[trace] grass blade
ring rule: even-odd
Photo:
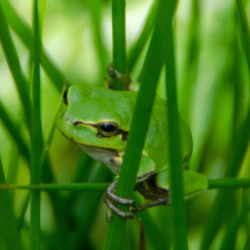
[[[33,44],[33,62],[34,60],[33,69],[32,96],[33,104],[32,109],[31,132],[31,184],[40,184],[41,170],[41,163],[42,141],[41,119],[40,110],[40,49],[39,22],[38,5],[38,1],[34,0],[33,5],[33,25],[34,29]],[[40,250],[40,191],[31,191],[31,198],[30,231],[30,250]]]
[[[220,249],[221,250],[226,250],[231,248],[234,244],[233,244],[235,241],[237,232],[239,228],[243,223],[247,221],[247,219],[246,218],[250,210],[249,201],[249,189],[245,190],[244,189],[242,200],[242,208],[240,214],[236,213],[233,215],[227,223],[227,228],[228,228],[225,233]]]
[[[110,183],[81,183],[67,184],[63,184],[51,183],[49,184],[41,184],[21,185],[16,185],[8,184],[0,185],[0,189],[18,189],[31,190],[50,191],[105,191]]]
[[[163,20],[165,15],[164,9],[159,7],[158,12],[158,19],[150,44],[146,58],[142,74],[142,81],[133,116],[131,126],[123,162],[117,187],[117,195],[121,197],[131,198],[133,191],[142,151],[146,135],[155,94],[158,78],[165,59],[164,42],[166,42],[165,29]],[[125,231],[126,220],[113,213],[113,218],[109,224],[104,246],[104,249],[119,249],[121,245],[123,235]],[[117,207],[123,210],[128,209],[127,207],[117,205]],[[161,1],[162,4],[165,1]]]
[[[31,190],[52,191],[105,191],[108,186],[111,183],[75,183],[67,184],[47,183],[49,184],[31,185],[22,185],[4,184],[0,185],[0,189],[18,189]],[[250,178],[221,178],[219,179],[209,179],[208,182],[208,188],[211,189],[232,188],[245,188],[250,187]]]
[[[146,43],[147,39],[148,39],[155,24],[156,15],[158,7],[159,1],[155,1],[152,5],[143,29],[137,41],[130,49],[128,53],[128,60],[127,65],[128,63],[128,68],[129,72],[131,72],[142,50]]]
[[[177,102],[175,68],[175,62],[174,41],[172,27],[172,20],[175,7],[177,2],[176,1],[172,1],[165,4],[167,24],[166,22],[167,35],[166,50],[167,55],[166,60],[166,82],[168,114],[169,136],[170,172],[170,180],[172,192],[171,193],[171,206],[173,225],[173,249],[178,250],[184,249],[188,249],[187,241],[186,222],[185,208],[183,196],[182,165],[181,149],[178,116],[178,106]]]
[[[92,29],[95,46],[95,47],[97,51],[97,55],[99,59],[100,65],[101,70],[100,73],[101,80],[103,80],[103,76],[106,74],[106,70],[108,63],[108,57],[106,49],[103,42],[101,28],[101,24],[102,10],[101,12],[102,1],[100,0],[88,0],[88,3],[90,11],[92,24]]]
[[[247,62],[249,73],[250,71],[250,47],[249,43],[250,39],[250,34],[248,20],[247,14],[242,0],[236,0],[239,16],[241,29],[242,33],[242,41]]]
[[[16,143],[18,147],[20,152],[27,161],[29,161],[30,155],[29,149],[25,142],[21,136],[19,132],[19,130],[17,126],[15,126],[8,114],[5,108],[1,102],[0,100],[0,117],[3,123],[13,139]]]
[[[201,243],[200,249],[209,249],[210,246],[225,218],[221,215],[223,211],[223,207],[227,206],[231,206],[230,202],[231,198],[230,192],[224,190],[220,190],[217,196],[212,208],[204,231],[203,236]],[[250,120],[250,108],[248,103],[248,111],[245,118],[242,123],[237,132],[235,137],[236,137],[234,144],[231,161],[226,171],[225,177],[234,177],[238,174],[246,152],[250,138],[250,132],[249,128]],[[250,72],[250,40],[248,20],[247,21],[245,9],[241,1],[237,0],[237,4],[239,12],[241,27],[243,32],[242,37],[242,41],[245,52],[245,56],[247,61],[249,74]],[[237,108],[233,111],[237,112]],[[233,115],[236,116],[236,114]]]
[[[14,80],[21,102],[22,103],[28,124],[29,126],[30,118],[30,98],[27,87],[27,82],[22,72],[21,67],[17,53],[11,37],[7,22],[6,21],[2,8],[1,3],[0,4],[0,36],[1,42],[6,59]]]
[[[9,24],[19,37],[27,48],[31,51],[32,47],[32,31],[30,27],[17,15],[10,3],[6,0],[0,0],[4,13]],[[40,58],[41,64],[54,84],[58,90],[60,92],[66,79],[60,71],[55,65],[56,64],[52,63],[45,51],[45,50],[42,46],[40,52],[41,53]]]
[[[125,24],[125,0],[113,0],[112,3],[112,15],[113,43],[113,68],[124,74],[126,74],[127,69],[126,66],[126,45]],[[123,86],[121,82],[117,79],[113,79],[114,87],[114,89],[118,90],[122,90]]]

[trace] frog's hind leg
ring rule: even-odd
[[[157,206],[162,205],[170,205],[170,197],[168,191],[163,189],[158,188],[156,184],[156,176],[158,175],[153,175],[150,179],[136,185],[136,191],[137,191],[145,198],[152,201],[150,201],[145,203],[139,206],[136,206],[132,208],[132,212],[136,212],[144,210],[148,208]]]

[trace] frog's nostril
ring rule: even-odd
[[[80,124],[84,124],[80,121],[74,121],[73,124],[74,126],[78,126]]]

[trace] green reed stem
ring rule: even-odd
[[[164,21],[165,12],[163,8],[158,8],[158,20],[150,43],[142,74],[141,86],[139,91],[133,116],[129,135],[123,162],[119,176],[119,180],[117,186],[117,190],[116,194],[121,197],[127,198],[131,198],[133,192],[136,179],[136,175],[140,162],[143,147],[146,136],[148,126],[155,95],[158,80],[165,58],[164,42],[166,41],[165,29],[163,19]],[[110,249],[120,249],[122,243],[122,239],[125,231],[126,220],[113,213],[112,215],[112,219],[109,224],[107,233],[103,249],[107,250]],[[117,204],[118,208],[124,211],[128,211],[128,207]]]
[[[52,190],[57,191],[55,190],[70,191],[105,191],[106,189],[110,184],[111,183],[75,183],[67,184],[47,183],[49,184],[31,185],[20,185],[6,184],[2,184],[0,185],[0,189],[14,189],[35,190],[48,191]],[[209,179],[208,182],[208,189],[234,188],[245,188],[250,187],[250,178],[222,178],[218,179]]]
[[[175,7],[177,2],[172,0],[165,5],[167,20],[166,26],[167,30],[167,35],[166,50],[167,54],[166,61],[166,82],[168,114],[169,136],[170,171],[171,199],[171,206],[173,225],[173,249],[176,250],[188,249],[187,239],[185,207],[184,203],[183,194],[182,169],[181,146],[179,128],[178,109],[176,89],[175,64],[174,41],[173,33],[172,28],[172,20]]]
[[[38,4],[38,0],[34,0],[33,5],[33,28],[34,32],[33,41],[33,49],[32,53],[33,59],[33,71],[32,94],[32,98],[33,104],[32,109],[31,132],[31,184],[40,184],[41,172],[41,163],[42,141],[41,116],[40,113],[40,46],[39,23]],[[40,191],[33,190],[31,193],[31,203],[30,226],[30,250],[40,250]]]
[[[157,11],[158,7],[159,1],[154,1],[154,2],[151,7],[150,12],[149,12],[142,31],[137,41],[130,49],[128,53],[128,59],[127,61],[129,73],[133,68],[140,54],[145,46],[146,43],[152,31],[155,24]]]
[[[124,74],[126,74],[127,69],[126,62],[126,43],[125,22],[125,0],[113,0],[112,3],[112,18],[113,40],[113,68]],[[114,89],[118,90],[122,90],[123,86],[121,82],[117,79],[113,79],[114,87]]]

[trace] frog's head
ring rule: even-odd
[[[57,122],[57,126],[60,132],[68,139],[85,147],[91,147],[119,152],[124,151],[129,130],[135,97],[135,93],[127,91],[116,91],[104,88],[96,88],[86,87],[79,85],[73,85],[66,90],[63,97],[63,107],[58,116]]]

